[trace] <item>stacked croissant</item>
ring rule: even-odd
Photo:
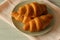
[[[26,31],[35,32],[36,32],[40,31],[44,29],[48,26],[51,21],[53,17],[51,14],[48,14],[47,8],[45,4],[40,4],[36,2],[33,2],[29,4],[25,4],[25,5],[18,8],[17,12],[13,12],[12,15],[13,18],[18,21],[23,23],[24,25],[22,29]]]

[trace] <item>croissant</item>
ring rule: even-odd
[[[25,4],[25,5],[18,8],[17,12],[13,12],[12,15],[12,17],[16,19],[18,21],[24,23],[24,24],[28,22],[36,17],[47,14],[48,12],[47,13],[47,8],[45,4],[40,4],[36,2],[33,2],[29,4]]]
[[[44,4],[40,4],[36,2],[32,2],[32,3],[24,5],[25,6],[19,7],[19,8],[17,12],[22,16],[33,16],[34,17],[42,15],[42,14],[47,14],[47,9],[46,5]],[[46,12],[46,13],[45,13],[45,12]]]
[[[51,14],[45,14],[47,15],[43,15],[39,17],[37,17],[31,20],[23,26],[23,30],[33,32],[37,31],[36,32],[40,31],[44,29],[48,26],[51,21],[53,17]]]

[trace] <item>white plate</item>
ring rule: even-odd
[[[45,29],[45,30],[38,32],[33,32],[33,33],[25,31],[22,29],[23,24],[21,22],[17,22],[16,20],[12,18],[13,23],[16,27],[17,28],[22,32],[32,36],[35,36],[42,35],[48,32],[53,28],[54,20],[52,21],[48,27],[48,28]],[[24,1],[24,2],[17,4],[13,10],[13,11],[17,11],[18,8],[23,5],[29,3],[34,2],[32,1]],[[54,14],[50,8],[51,7],[47,6],[49,13],[53,13]],[[35,1],[35,2],[42,3],[44,2]]]

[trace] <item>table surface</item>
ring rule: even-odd
[[[13,28],[2,20],[0,18],[0,40],[28,40],[28,38],[27,37],[23,35],[18,32]],[[60,7],[60,0],[50,0],[50,1]],[[1,3],[3,1],[1,0],[0,0]]]

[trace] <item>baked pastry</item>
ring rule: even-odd
[[[23,30],[33,32],[37,31],[36,32],[40,31],[44,29],[48,26],[51,21],[53,17],[51,14],[45,14],[47,15],[43,15],[39,17],[37,17],[32,20],[31,20],[23,26]]]
[[[36,2],[33,2],[29,4],[25,4],[25,5],[18,8],[17,12],[13,12],[12,14],[12,18],[13,17],[18,21],[24,23],[24,24],[28,22],[36,17],[41,16],[43,13],[44,15],[48,13],[47,10],[47,8],[45,4],[40,4]]]
[[[32,2],[32,3],[24,5],[24,6],[19,7],[19,8],[17,12],[22,16],[27,16],[36,17],[42,15],[42,14],[47,14],[47,9],[47,8],[45,4],[40,4],[36,2]],[[45,13],[45,12],[46,12],[46,13]]]

